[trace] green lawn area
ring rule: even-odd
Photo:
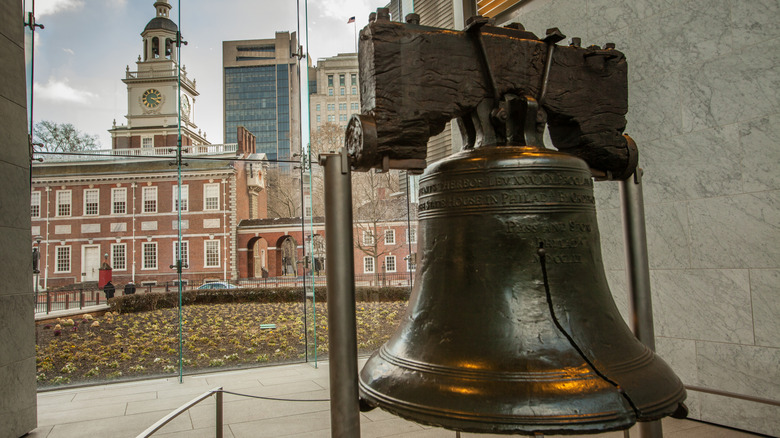
[[[36,328],[37,374],[39,387],[97,382],[120,379],[177,374],[179,353],[178,312],[174,307],[146,312],[84,316],[60,321],[37,324]],[[183,310],[182,323],[183,364],[185,374],[206,370],[243,367],[304,360],[308,338],[310,361],[314,344],[311,305],[308,309],[308,334],[304,329],[304,312],[302,303],[228,303],[186,305]],[[406,301],[387,302],[357,302],[358,349],[362,355],[378,349],[395,330],[406,308]],[[317,356],[325,359],[328,350],[327,331],[327,305],[318,303],[316,307]],[[261,324],[276,324],[274,329],[261,328]]]

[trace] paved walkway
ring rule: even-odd
[[[38,428],[26,437],[33,438],[133,437],[169,413],[200,394],[221,385],[224,390],[260,396],[301,400],[328,399],[328,363],[322,361],[316,369],[310,364],[287,365],[185,377],[182,384],[175,378],[151,380],[45,392],[38,393]],[[261,400],[224,394],[224,437],[242,437],[273,438],[277,437],[318,438],[330,436],[329,402],[304,402]],[[409,438],[455,438],[455,432],[423,426],[408,422],[378,409],[361,415],[361,434],[363,438],[386,437]],[[213,437],[215,428],[215,400],[211,396],[164,427],[154,437]],[[665,419],[663,423],[665,438],[732,438],[755,437],[751,434],[692,421]],[[623,431],[583,436],[599,438],[624,438]],[[500,435],[479,435],[463,433],[462,438],[495,437]],[[632,428],[629,437],[638,438],[639,432]]]

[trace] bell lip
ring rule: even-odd
[[[494,397],[466,396],[448,406],[444,403],[432,404],[425,400],[425,395],[448,383],[481,380],[477,375],[452,375],[437,369],[413,368],[389,358],[387,350],[382,354],[383,347],[369,358],[359,375],[359,388],[361,400],[412,421],[448,429],[479,433],[530,434],[537,432],[549,434],[570,434],[597,433],[629,428],[637,421],[636,412],[618,388],[597,377],[582,380],[599,382],[602,386],[587,393],[584,398],[573,393],[568,407],[551,411],[542,416],[531,407],[521,410],[525,405],[524,400],[535,400],[539,402],[538,409],[553,401],[551,397],[545,398],[534,397],[533,383],[541,382],[537,374],[530,379],[519,379],[515,372],[503,380],[496,380],[494,376],[483,376],[500,387],[500,391],[487,390]],[[387,385],[387,381],[374,379],[371,369],[394,368],[396,376],[395,384]],[[404,393],[404,389],[411,380],[417,381],[428,387],[415,394]],[[589,402],[605,409],[575,412]],[[514,397],[520,409],[506,410],[505,406],[514,402]],[[476,409],[468,410],[468,405],[474,403]],[[428,375],[428,379],[422,379],[421,375]]]
[[[591,416],[591,420],[587,421],[584,417],[575,415],[555,417],[551,416],[545,417],[534,416],[520,417],[505,417],[501,420],[496,418],[477,414],[469,416],[456,414],[448,410],[420,409],[405,409],[395,400],[389,397],[383,397],[378,393],[367,388],[361,380],[359,386],[360,398],[365,401],[368,405],[379,408],[400,417],[417,423],[446,429],[473,433],[514,434],[532,435],[538,433],[558,435],[568,435],[588,433],[600,433],[631,428],[638,420],[631,409],[624,410],[622,415],[611,415]],[[441,415],[434,415],[437,411]]]

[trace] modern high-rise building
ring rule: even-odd
[[[310,85],[310,118],[312,131],[315,131],[325,124],[330,123],[345,128],[349,119],[352,114],[360,113],[360,101],[358,75],[358,58],[356,53],[343,53],[333,57],[318,59],[314,72],[314,78],[310,78],[310,82],[317,85]]]
[[[236,142],[237,126],[243,126],[256,136],[256,148],[258,153],[266,153],[269,159],[287,160],[300,151],[300,101],[298,44],[295,32],[277,32],[274,38],[255,40],[223,41],[223,93],[224,115],[224,142],[229,143]]]

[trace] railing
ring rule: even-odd
[[[99,305],[101,302],[101,295],[103,292],[99,290],[67,290],[63,291],[48,291],[38,292],[36,296],[35,314],[47,314],[56,311],[72,309],[81,309],[85,307]]]
[[[45,154],[45,162],[91,161],[104,160],[112,160],[118,157],[164,157],[175,156],[176,152],[176,146],[165,146],[161,147],[139,148],[114,149],[106,150],[91,150],[81,151],[77,154]],[[195,145],[182,146],[182,151],[185,156],[235,154],[238,149],[236,142],[229,144]]]
[[[212,395],[216,395],[216,429],[215,436],[218,438],[223,438],[223,387],[218,387],[200,395],[167,415],[139,434],[136,438],[146,438],[152,435],[168,423],[191,408]]]
[[[355,285],[360,286],[409,286],[411,281],[410,273],[406,272],[396,272],[394,273],[360,274],[355,275]],[[238,287],[302,287],[304,283],[303,276],[283,276],[281,277],[255,278],[242,279],[237,282]],[[326,278],[323,271],[320,276],[306,276],[305,282],[308,287],[313,282],[315,286],[326,286]]]
[[[294,402],[328,402],[330,399],[291,399],[272,397],[258,396],[233,392],[229,391],[225,391],[221,386],[204,393],[183,405],[158,421],[137,436],[136,438],[148,438],[168,423],[191,408],[212,395],[216,395],[216,431],[215,436],[218,438],[223,438],[223,394],[225,393],[237,396],[264,400]]]
[[[135,71],[126,71],[126,79],[143,79],[164,78],[177,77],[176,69],[171,69],[169,70],[157,70]],[[195,82],[188,79],[185,71],[182,71],[181,80],[191,88],[195,88]]]

